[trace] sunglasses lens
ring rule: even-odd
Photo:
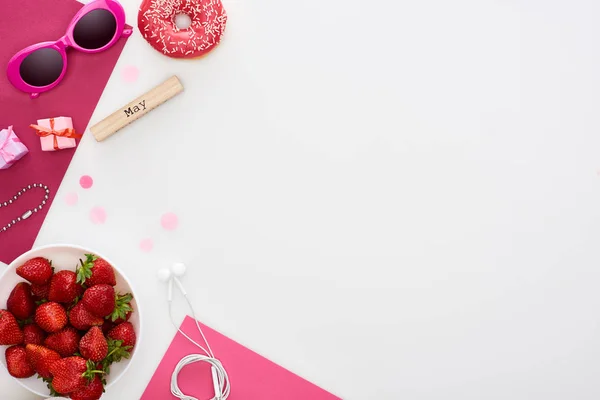
[[[82,17],[77,23],[73,31],[73,37],[76,44],[82,48],[91,50],[101,48],[108,44],[115,36],[117,24],[115,17],[110,11],[103,9],[95,9]]]
[[[43,48],[33,52],[24,59],[20,66],[20,75],[24,82],[35,87],[43,87],[51,84],[59,78],[63,69],[63,59],[61,55],[57,50],[50,48]]]

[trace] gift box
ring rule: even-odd
[[[37,121],[38,125],[31,125],[31,128],[35,129],[38,136],[40,137],[41,147],[43,151],[56,151],[56,150],[72,148],[76,147],[76,139],[81,138],[81,135],[77,134],[73,128],[71,117],[55,117],[57,118],[42,119]]]
[[[28,153],[28,148],[22,143],[13,130],[13,126],[9,126],[8,129],[4,129],[0,131],[0,169],[7,169]]]

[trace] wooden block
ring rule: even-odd
[[[92,133],[98,142],[105,140],[127,125],[137,120],[168,100],[172,98],[183,91],[183,86],[177,77],[173,76],[164,82],[126,105],[90,128]]]

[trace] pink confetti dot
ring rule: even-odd
[[[165,213],[161,218],[161,223],[162,227],[166,230],[174,230],[177,228],[178,224],[178,218],[176,214],[172,213]]]
[[[97,206],[97,207],[92,208],[90,212],[90,218],[92,223],[97,224],[104,224],[106,220],[107,217],[105,209],[102,207]]]
[[[80,179],[80,184],[83,189],[88,189],[92,187],[93,185],[93,180],[91,176],[87,175],[83,175]]]
[[[68,193],[65,198],[65,201],[67,205],[72,206],[76,205],[78,201],[78,197],[77,193],[73,192],[69,193]]]
[[[145,238],[140,242],[139,246],[142,251],[147,253],[148,252],[152,251],[154,245],[153,240],[149,238]]]
[[[130,83],[134,82],[138,79],[139,75],[139,70],[136,66],[130,65],[124,67],[121,73],[122,77],[122,79],[126,82]]]

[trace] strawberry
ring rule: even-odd
[[[100,327],[94,326],[81,339],[79,346],[81,354],[84,358],[97,362],[102,361],[107,356],[108,350],[108,345]]]
[[[46,334],[40,327],[35,324],[26,324],[23,329],[24,337],[24,345],[31,344],[42,345],[46,336]]]
[[[84,387],[70,394],[70,400],[99,400],[104,392],[104,387],[102,382],[100,378],[96,375],[91,383],[89,383]]]
[[[103,334],[106,336],[110,330],[116,326],[117,325],[110,320],[111,319],[106,319],[103,324],[102,327]]]
[[[7,308],[18,320],[25,320],[31,316],[32,316],[35,310],[35,303],[31,295],[31,287],[28,283],[20,282],[14,288],[10,294],[7,303]]]
[[[83,285],[84,283],[88,288],[99,284],[107,284],[113,286],[117,285],[113,267],[105,260],[94,255],[90,254],[86,254],[86,262],[81,261],[81,266],[77,270],[77,282]]]
[[[67,394],[83,388],[88,384],[84,376],[87,370],[86,360],[80,357],[74,356],[61,359],[55,362],[50,365],[50,372],[53,376],[52,385],[54,387],[55,391],[61,394]]]
[[[100,326],[104,324],[104,319],[96,316],[90,313],[84,306],[82,302],[79,302],[70,310],[69,315],[69,320],[71,325],[77,329],[87,331],[93,326]]]
[[[50,279],[52,275],[53,271],[50,261],[46,259],[41,257],[37,257],[27,261],[16,269],[16,273],[21,277],[32,283],[40,285],[47,283]]]
[[[82,301],[86,309],[98,317],[105,317],[113,313],[115,309],[116,300],[115,297],[115,292],[113,287],[107,284],[98,284],[87,289],[84,293]]]
[[[48,300],[52,302],[65,303],[72,303],[83,292],[83,288],[77,283],[77,276],[74,272],[66,270],[58,272],[52,276],[49,289]]]
[[[108,337],[115,340],[119,340],[123,342],[121,346],[131,346],[131,347],[135,346],[136,340],[136,335],[133,326],[130,322],[125,322],[118,325],[109,332]]]
[[[48,333],[57,332],[64,328],[67,323],[67,317],[65,309],[59,304],[55,302],[48,302],[40,305],[35,312],[35,323]]]
[[[79,332],[72,327],[68,326],[60,331],[49,335],[46,339],[44,343],[45,346],[59,353],[63,357],[72,356],[76,351],[77,353],[80,337]]]
[[[5,310],[0,310],[0,345],[17,345],[23,343],[23,333],[20,328],[14,316],[9,311]]]
[[[33,376],[35,372],[32,366],[28,362],[25,348],[22,346],[12,346],[7,349],[5,353],[6,361],[7,368],[10,375],[16,378],[24,379]]]
[[[46,283],[46,284],[39,285],[35,284],[31,284],[31,288],[32,296],[35,301],[38,301],[47,300],[48,298],[50,283]]]
[[[40,376],[48,379],[52,377],[49,371],[50,366],[56,361],[61,359],[60,355],[56,352],[43,346],[28,344],[26,348],[27,359],[29,363]]]

